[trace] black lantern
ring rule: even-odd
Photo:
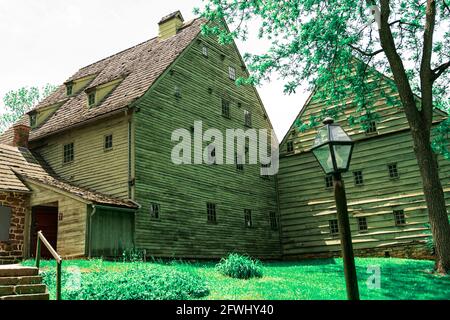
[[[311,150],[322,168],[326,174],[332,174],[333,178],[334,197],[335,197],[342,253],[344,265],[344,273],[346,281],[347,296],[349,300],[359,300],[359,293],[356,270],[347,205],[347,201],[344,184],[342,178],[342,173],[348,171],[353,150],[354,144],[352,140],[340,126],[334,123],[333,119],[327,117],[324,121],[324,127],[319,129]]]
[[[311,150],[319,163],[326,174],[339,173],[348,171],[352,154],[354,143],[341,126],[334,124],[333,119],[327,117],[324,121],[324,126],[319,129],[315,139]]]

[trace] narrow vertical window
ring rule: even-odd
[[[63,162],[66,163],[70,163],[74,161],[74,143],[68,143],[70,144],[65,144],[63,148]]]
[[[222,99],[222,116],[227,117],[225,118],[230,118],[230,102],[224,99]]]
[[[73,93],[73,84],[67,84],[66,86],[66,90],[67,96],[71,96]]]
[[[330,232],[332,235],[335,235],[339,233],[339,231],[338,220],[336,219],[332,219],[334,220],[329,220],[329,224]]]
[[[406,220],[404,210],[394,210],[393,212],[395,221],[395,225],[398,226],[402,226],[406,225]]]
[[[365,217],[359,217],[357,218],[358,224],[358,229],[360,232],[364,232],[368,230],[367,218]]]
[[[11,213],[12,209],[8,207],[2,206],[0,206],[0,241],[9,241],[10,239],[10,235],[11,217]]]
[[[288,141],[287,144],[287,152],[290,153],[294,152],[294,142],[292,141]]]
[[[95,105],[96,101],[96,97],[95,92],[91,92],[90,94],[89,92],[88,98],[88,102],[89,106],[91,106]]]
[[[243,171],[244,169],[244,157],[240,154],[236,154],[235,158],[236,162],[236,169],[239,171]]]
[[[174,89],[174,96],[178,99],[180,99],[182,95],[181,93],[181,89],[180,86],[176,85]]]
[[[30,127],[32,127],[32,128],[36,126],[37,122],[37,117],[36,113],[34,113],[30,115]]]
[[[269,214],[270,218],[270,222],[271,230],[275,231],[278,230],[278,221],[276,212],[270,212]]]
[[[105,151],[110,150],[113,148],[113,136],[111,133],[110,135],[106,135],[104,138],[104,149]]]
[[[388,170],[390,179],[395,179],[399,177],[398,169],[397,164],[398,163],[393,163],[388,165]]]
[[[150,214],[151,218],[158,219],[160,218],[160,204],[156,203],[151,203],[150,206]]]
[[[211,164],[216,164],[216,149],[215,145],[208,145],[208,164],[213,165]]]
[[[367,123],[367,126],[365,132],[367,134],[372,134],[377,133],[377,126],[375,121],[371,121]]]
[[[244,212],[245,227],[250,228],[252,227],[252,213],[250,209],[245,209]]]
[[[331,175],[326,175],[325,178],[325,186],[328,190],[328,188],[332,188],[333,186],[333,176]]]
[[[245,126],[250,127],[252,126],[252,115],[250,111],[246,110],[244,110],[244,122]]]
[[[202,52],[203,56],[208,57],[209,51],[209,50],[207,46],[203,46],[202,48]]]
[[[207,222],[211,223],[215,223],[217,222],[216,215],[216,204],[212,203],[207,203]]]
[[[235,81],[236,79],[236,69],[234,67],[230,66],[229,67],[229,79]]]
[[[355,171],[353,172],[355,185],[363,185],[364,183],[363,175],[361,170],[357,171]]]

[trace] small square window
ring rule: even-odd
[[[63,148],[63,162],[65,163],[69,163],[74,161],[74,143],[68,143],[70,144],[65,144]]]
[[[269,214],[270,218],[270,222],[271,230],[275,230],[274,231],[278,230],[278,220],[276,212],[270,212]]]
[[[234,67],[230,66],[229,67],[229,79],[235,81],[236,79],[236,69]]]
[[[66,86],[66,90],[67,96],[71,96],[73,93],[73,84],[67,84]]]
[[[333,186],[333,176],[331,175],[326,175],[325,178],[325,184],[326,188],[332,188]]]
[[[353,172],[355,185],[363,185],[364,181],[362,171],[355,171]]]
[[[246,110],[244,110],[244,125],[247,127],[251,127],[252,125],[252,115],[250,111]]]
[[[110,135],[106,135],[104,138],[104,149],[107,150],[111,150],[113,147],[113,136],[111,133]]]
[[[367,218],[365,217],[359,217],[357,218],[358,222],[358,230],[361,232],[367,231],[368,229]]]
[[[207,203],[207,222],[211,223],[215,223],[217,222],[216,217],[216,204],[212,203]]]
[[[398,169],[397,164],[398,163],[392,163],[394,164],[389,164],[388,167],[389,176],[391,179],[395,179],[399,177]]]
[[[93,93],[89,93],[88,97],[88,101],[90,107],[91,106],[95,105],[96,101],[96,97],[95,92],[91,92]]]
[[[398,226],[404,226],[406,224],[406,220],[404,210],[394,210],[393,212],[395,221],[395,225]]]
[[[249,209],[245,209],[244,211],[245,227],[250,228],[252,227],[252,217],[251,210]]]
[[[367,123],[367,127],[365,131],[366,134],[372,134],[377,133],[377,126],[375,121],[371,121]]]
[[[230,118],[230,102],[224,99],[222,99],[222,115],[227,118]]]
[[[332,219],[334,220],[329,220],[329,224],[330,232],[332,235],[335,235],[339,233],[339,231],[338,220],[336,219]]]
[[[151,203],[150,206],[150,214],[151,218],[158,219],[160,218],[160,204],[156,203]]]
[[[286,146],[288,154],[289,153],[295,152],[294,151],[294,142],[292,141],[288,141]]]
[[[207,46],[203,46],[202,48],[202,52],[203,56],[208,57],[209,52],[209,48]]]

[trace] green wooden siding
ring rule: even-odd
[[[228,252],[236,251],[267,258],[280,256],[279,232],[270,229],[270,211],[276,211],[276,196],[275,179],[265,180],[259,176],[259,165],[244,165],[244,171],[237,171],[235,165],[174,165],[171,161],[171,151],[175,144],[171,139],[172,131],[179,128],[189,129],[198,120],[202,120],[204,129],[216,128],[224,132],[226,128],[244,128],[244,110],[252,111],[253,128],[270,128],[270,124],[264,116],[263,108],[255,89],[250,87],[237,87],[228,76],[228,66],[235,66],[238,77],[244,73],[241,60],[233,46],[224,47],[209,39],[201,38],[201,42],[196,40],[151,89],[140,103],[140,111],[135,114],[136,200],[144,207],[136,215],[136,247],[147,249],[148,254],[156,256],[177,256],[203,258],[221,257]],[[207,202],[217,203],[217,224],[207,223]],[[150,202],[160,203],[160,219],[152,219],[150,213]],[[253,228],[245,228],[244,209],[252,209]],[[222,97],[230,101],[230,118],[222,117]],[[202,53],[202,49],[205,44],[210,50],[207,58]],[[175,96],[177,86],[182,96]]]

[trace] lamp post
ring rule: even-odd
[[[346,196],[344,185],[342,178],[342,173],[348,171],[353,150],[354,143],[344,130],[330,118],[326,118],[323,123],[325,125],[319,129],[311,150],[325,173],[333,175],[333,183],[340,235],[342,253],[344,264],[344,271],[346,283],[347,295],[349,300],[359,300],[359,294],[354,257],[351,235]]]

